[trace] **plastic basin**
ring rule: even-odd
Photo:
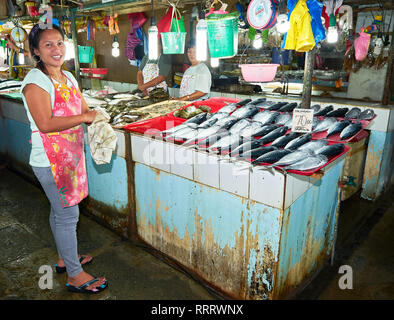
[[[245,81],[250,82],[267,82],[272,81],[275,77],[279,64],[242,64],[238,66],[240,66],[242,75]]]

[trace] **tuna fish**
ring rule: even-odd
[[[243,138],[236,134],[228,134],[230,135],[225,136],[212,145],[208,148],[208,151],[212,151],[213,149],[217,149],[221,151],[233,150],[239,146],[244,142],[244,138]]]
[[[238,119],[246,118],[254,116],[254,115],[260,111],[260,109],[254,106],[245,106],[238,109],[231,114],[231,116],[235,117]]]
[[[348,126],[341,132],[340,137],[341,140],[346,140],[352,137],[362,130],[362,124],[360,123],[352,123],[352,124]]]
[[[339,108],[337,109],[329,112],[324,116],[329,117],[344,117],[345,115],[349,110],[348,108]]]
[[[349,125],[351,124],[351,121],[349,120],[344,120],[333,124],[327,131],[327,133],[326,137],[328,138],[328,137],[341,132],[341,131]]]
[[[298,162],[312,155],[313,154],[307,151],[294,151],[287,155],[286,155],[276,162],[271,165],[272,166],[281,166],[290,165]]]
[[[232,135],[233,134],[239,133],[241,131],[245,128],[251,126],[251,120],[249,119],[242,119],[238,121],[229,129],[229,131]]]
[[[286,112],[287,113],[283,113],[276,117],[276,119],[274,121],[275,124],[281,125],[285,125],[288,121],[292,119],[292,117],[290,113]]]
[[[264,125],[273,123],[275,120],[280,114],[279,112],[271,112],[267,110],[261,112],[256,114],[252,119],[253,121],[257,121],[262,123]]]
[[[292,152],[291,151],[286,149],[282,149],[280,150],[276,150],[268,152],[262,155],[250,163],[253,163],[251,164],[268,163],[274,163],[278,161],[283,157],[288,154]]]
[[[263,127],[262,123],[261,123],[257,121],[252,121],[250,125],[242,129],[239,133],[241,136],[246,137],[250,137],[254,135],[257,132],[261,131],[262,126]]]
[[[195,116],[191,118],[184,122],[187,123],[193,123],[200,124],[206,120],[212,117],[212,115],[205,112],[198,114]]]
[[[317,169],[319,168],[328,162],[328,160],[326,156],[322,155],[314,155],[316,156],[311,156],[307,157],[302,160],[288,166],[281,168],[285,171],[290,170],[307,171]]]
[[[254,139],[253,140],[247,141],[243,143],[236,148],[231,151],[229,155],[232,156],[252,150],[260,146],[260,142],[258,140]]]
[[[360,115],[361,113],[361,109],[356,107],[354,108],[353,108],[346,113],[345,116],[346,119],[357,119]]]
[[[217,133],[210,136],[205,139],[204,139],[199,142],[198,143],[197,147],[208,147],[219,140],[220,139],[229,134],[228,130],[223,129],[223,130],[217,132]],[[194,144],[194,141],[191,143]]]
[[[313,117],[312,124],[312,133],[313,131],[319,123],[320,121],[318,117]]]
[[[325,108],[318,111],[315,115],[316,116],[324,116],[328,113],[334,109],[332,105],[326,107]]]
[[[325,119],[319,122],[313,130],[312,132],[319,132],[327,130],[335,123],[338,121],[334,118],[325,118]]]
[[[172,128],[165,130],[161,132],[162,135],[166,135],[167,137],[178,131],[182,129],[189,128],[197,129],[197,124],[193,123],[187,123],[185,122],[181,124]]]
[[[344,148],[344,144],[340,143],[336,144],[334,144],[325,146],[320,148],[321,149],[316,150],[315,154],[327,156],[325,157],[329,158],[334,157],[343,152]]]
[[[216,113],[211,117],[200,124],[199,123],[198,128],[206,128],[210,127],[216,123],[219,120],[223,118],[228,117],[228,114],[224,113]]]
[[[237,155],[236,154],[236,158],[249,159],[255,159],[267,153],[272,151],[277,150],[277,148],[272,146],[265,146],[261,147],[260,147],[247,151],[245,151]]]
[[[198,141],[202,139],[204,139],[217,133],[223,130],[223,127],[215,125],[207,128],[199,129],[196,133],[195,131],[195,136],[191,138],[184,143],[186,145],[197,142]]]
[[[196,135],[198,131],[197,129],[190,127],[184,127],[184,128],[177,131],[166,137],[167,138],[171,138],[177,140],[185,140],[190,139]]]
[[[225,113],[229,114],[237,109],[237,105],[235,103],[231,103],[227,105],[218,110],[218,113]]]
[[[314,114],[318,112],[320,110],[321,106],[317,104],[316,104],[312,106],[311,107],[312,111],[313,109]]]
[[[298,133],[294,132],[290,132],[289,134],[282,136],[274,140],[272,144],[270,145],[272,146],[280,148],[283,148],[286,144],[294,139],[298,136]]]
[[[262,146],[263,145],[273,141],[281,136],[282,136],[288,131],[288,127],[284,126],[275,129],[258,140],[261,142]]]
[[[270,110],[271,111],[280,109],[281,107],[288,104],[287,102],[279,102],[277,103],[276,103],[267,108],[266,109],[266,110]]]
[[[249,98],[236,102],[236,105],[241,106],[243,106],[251,102],[252,100]]]
[[[238,120],[238,119],[230,115],[224,118],[219,119],[215,124],[217,126],[221,126],[223,128],[228,129],[235,124]]]
[[[316,151],[317,150],[329,144],[327,140],[320,139],[318,140],[313,140],[304,144],[300,146],[297,150],[303,151],[307,150],[315,153]]]
[[[266,98],[258,98],[258,99],[251,101],[250,104],[257,105],[263,104],[266,100]]]
[[[277,111],[282,112],[291,112],[296,108],[298,104],[296,103],[289,103],[285,105],[278,109],[280,110]]]
[[[375,115],[373,110],[371,109],[367,109],[363,111],[362,111],[359,116],[358,119],[361,120],[371,120],[374,116]]]
[[[294,150],[295,150],[301,146],[302,145],[310,141],[312,137],[312,134],[308,133],[306,134],[304,134],[292,140],[286,144],[285,149]]]

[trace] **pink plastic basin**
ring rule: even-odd
[[[250,82],[267,82],[272,81],[275,77],[279,64],[242,64],[238,66],[240,66],[242,75],[245,81]]]

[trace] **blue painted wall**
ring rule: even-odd
[[[326,255],[330,254],[333,242],[336,208],[338,196],[338,180],[342,170],[344,159],[340,163],[329,169],[321,179],[299,198],[285,211],[283,220],[281,238],[278,274],[278,283],[276,288],[279,297],[291,292],[293,286],[300,284],[318,265],[325,262]]]

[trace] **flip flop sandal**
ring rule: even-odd
[[[105,282],[105,283],[97,287],[90,290],[86,289],[88,286],[100,280],[96,277],[95,278],[85,283],[80,286],[73,286],[67,283],[66,284],[67,290],[71,292],[77,293],[94,294],[98,293],[102,291],[108,287],[108,283],[106,279]]]
[[[64,266],[65,267],[60,267],[56,264],[55,266],[56,272],[60,274],[66,272],[66,267]],[[93,260],[93,258],[89,261],[83,264],[82,263],[82,262],[85,258],[86,256],[81,255],[81,256],[79,260],[80,262],[83,266],[88,264],[92,262]]]

